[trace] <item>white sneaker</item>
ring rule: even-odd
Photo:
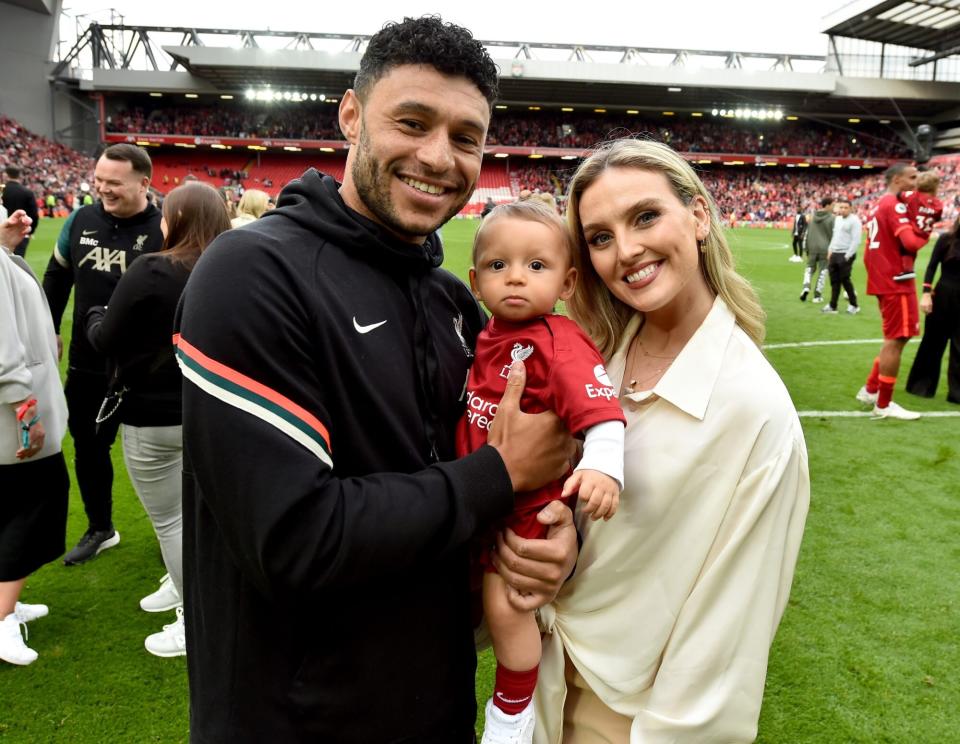
[[[788,260],[791,262],[795,263],[803,261],[801,257],[796,255],[792,255]]]
[[[849,305],[846,311],[849,314],[854,315],[860,312],[860,307],[857,305]]]
[[[49,612],[48,606],[41,604],[27,604],[16,601],[15,609],[15,613],[20,623],[27,623],[40,618],[47,616]]]
[[[182,607],[176,607],[176,619],[174,623],[163,626],[163,631],[149,635],[145,640],[144,644],[147,651],[156,656],[163,657],[173,657],[186,655],[185,627]]]
[[[921,417],[921,413],[906,410],[891,400],[885,408],[873,407],[873,418],[890,418],[904,420],[916,420]]]
[[[875,405],[878,399],[878,392],[872,393],[868,392],[865,386],[862,386],[855,396],[858,401],[865,404]]]
[[[814,304],[818,304],[823,302],[823,297],[819,295],[815,295],[812,301]]]
[[[26,666],[30,664],[38,658],[37,652],[26,646],[20,630],[21,623],[15,613],[10,613],[0,624],[0,659],[16,665]]]
[[[495,706],[491,697],[487,702],[485,713],[485,725],[481,744],[532,744],[535,724],[534,708],[532,703],[518,714],[508,715]]]
[[[160,587],[154,592],[142,598],[139,603],[142,610],[149,612],[165,612],[182,606],[182,600],[169,574],[165,574],[160,581]]]

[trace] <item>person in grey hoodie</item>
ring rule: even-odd
[[[851,280],[851,271],[861,239],[863,229],[862,224],[856,213],[852,212],[850,202],[840,199],[837,203],[837,211],[832,238],[828,248],[827,262],[831,286],[831,300],[821,311],[827,314],[836,313],[841,287],[845,290],[849,304],[847,310],[848,314],[855,314],[860,311],[854,286]]]
[[[59,375],[56,339],[50,313],[40,284],[25,260],[13,252],[27,235],[32,222],[24,210],[17,210],[0,224],[0,315],[3,319],[3,329],[0,333],[0,525],[0,660],[19,666],[29,665],[39,657],[36,651],[25,644],[20,626],[47,615],[50,608],[42,604],[28,604],[18,601],[29,576],[40,567],[64,554],[69,480],[60,444],[67,429],[67,410]]]
[[[805,301],[808,297],[813,279],[816,274],[816,279],[813,302],[817,303],[822,302],[822,294],[827,275],[827,252],[832,237],[835,217],[832,210],[833,198],[828,196],[821,199],[820,203],[821,209],[817,211],[809,222],[805,238],[805,244],[808,260],[804,275],[803,286],[800,296],[800,301]]]

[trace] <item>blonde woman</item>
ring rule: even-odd
[[[255,189],[247,189],[241,198],[237,207],[237,214],[231,221],[231,226],[235,228],[259,219],[268,208],[269,196],[266,192]]]
[[[669,147],[654,142],[622,140],[599,149],[580,166],[569,187],[568,222],[578,245],[579,282],[567,308],[599,346],[626,415],[625,485],[617,518],[605,523],[578,518],[583,544],[575,575],[540,616],[545,635],[537,698],[536,743],[553,744],[750,742],[755,738],[771,641],[787,601],[809,502],[807,455],[800,424],[787,390],[760,350],[765,316],[750,285],[736,273],[714,202],[690,166]]]

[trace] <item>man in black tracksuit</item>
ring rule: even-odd
[[[455,461],[454,430],[466,406],[462,397],[475,339],[485,319],[465,285],[440,267],[443,251],[435,231],[465,204],[476,184],[498,73],[484,49],[463,29],[425,17],[388,26],[371,39],[354,86],[341,100],[339,124],[351,146],[343,185],[312,170],[283,189],[277,208],[250,226],[221,235],[204,254],[188,282],[178,315],[178,356],[184,376],[184,595],[191,702],[191,741],[466,744],[473,741],[475,656],[471,624],[468,548],[469,539],[511,509],[514,489],[526,490],[564,472],[569,440],[553,419],[518,414],[519,379],[504,398],[489,446]],[[550,509],[559,522],[551,538],[524,544],[551,572],[503,576],[518,589],[534,589],[537,604],[550,600],[569,571],[577,548],[568,509]]]
[[[119,426],[119,417],[109,418],[97,428],[96,419],[108,385],[105,357],[94,350],[82,330],[86,312],[90,307],[108,304],[112,292],[129,265],[141,255],[161,249],[160,211],[145,199],[152,169],[149,157],[142,148],[120,143],[106,149],[96,165],[95,182],[101,201],[74,211],[64,224],[44,276],[43,284],[59,339],[61,320],[71,292],[75,287],[72,333],[65,393],[69,412],[68,426],[75,445],[75,473],[88,521],[88,528],[78,543],[63,559],[66,565],[81,564],[120,541],[112,522],[112,489],[113,473],[110,450]]]
[[[23,238],[14,249],[14,254],[24,257],[32,234],[36,231],[39,219],[36,197],[33,192],[19,181],[21,174],[20,168],[12,164],[5,167],[6,180],[3,187],[2,196],[2,203],[9,216],[19,209],[23,209],[33,222],[30,229],[30,234]]]

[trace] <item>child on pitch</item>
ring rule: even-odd
[[[940,180],[939,176],[933,171],[924,171],[918,175],[916,191],[903,192],[899,197],[906,206],[906,214],[915,233],[929,238],[936,223],[941,219],[943,211],[943,203],[937,196]],[[901,247],[901,272],[894,276],[894,281],[905,281],[915,277],[914,265],[917,254],[908,251]]]
[[[574,473],[537,491],[517,494],[514,511],[504,524],[523,538],[544,538],[547,529],[537,521],[537,513],[552,500],[579,498],[581,515],[608,520],[616,512],[623,483],[624,417],[599,352],[581,329],[570,319],[552,313],[557,302],[571,297],[576,281],[575,248],[560,217],[540,202],[532,200],[498,206],[488,214],[475,236],[470,281],[475,295],[494,316],[477,339],[476,354],[467,385],[467,411],[457,431],[458,455],[473,451],[484,444],[513,361],[524,361],[526,382],[521,405],[525,412],[555,411],[571,432],[584,434],[584,454]],[[483,556],[483,607],[497,660],[494,694],[486,707],[486,723],[482,744],[532,741],[534,718],[532,700],[541,654],[541,638],[534,613],[518,611],[508,602],[508,587],[491,564],[488,553]]]

